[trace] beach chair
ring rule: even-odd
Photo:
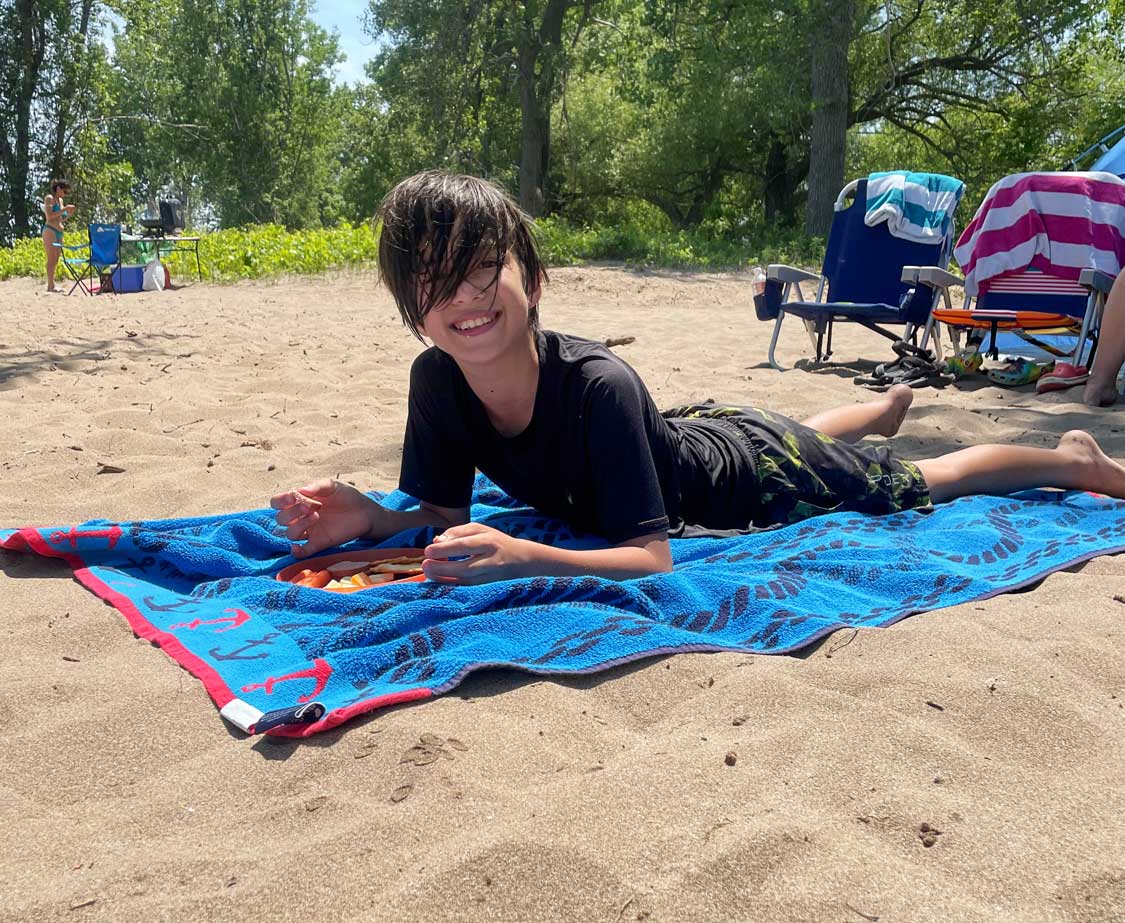
[[[963,286],[963,281],[949,273],[921,272],[916,280],[920,288],[929,288],[939,295],[944,305],[932,311],[933,324],[945,326],[956,350],[961,347],[961,336],[966,334],[980,352],[996,360],[1002,355],[1030,361],[1054,357],[1054,369],[1038,380],[1042,392],[1084,383],[1092,363],[1105,302],[1115,277],[1093,269],[1082,270],[1078,282],[1035,269],[1004,274],[980,284],[977,296],[966,296],[963,308],[953,309],[949,288]],[[1012,377],[1010,384],[1026,383]]]
[[[1039,391],[1057,390],[1085,382],[1092,362],[1106,297],[1125,257],[1125,181],[1106,173],[1060,173],[1018,173],[994,183],[956,246],[955,253],[966,275],[963,281],[948,273],[927,272],[916,275],[918,287],[939,293],[944,305],[932,311],[933,324],[944,325],[957,346],[961,335],[967,333],[977,352],[998,359],[1001,354],[1015,358],[1010,370],[989,373],[997,383],[1015,385],[1036,382]],[[953,309],[949,288],[963,285],[966,295],[963,308]],[[1033,361],[1054,358],[1053,369]]]
[[[121,264],[121,249],[122,227],[118,224],[105,224],[95,223],[88,226],[89,243],[71,246],[55,243],[63,252],[61,260],[73,282],[68,294],[79,288],[87,295],[93,294],[96,289],[100,291],[100,285],[95,286],[95,281],[100,279],[102,273],[117,271]]]
[[[804,320],[818,364],[832,355],[832,334],[835,323],[856,323],[922,354],[927,348],[930,315],[939,293],[913,284],[918,268],[933,267],[945,270],[952,251],[954,235],[951,211],[947,225],[926,244],[894,235],[887,221],[869,226],[865,220],[868,210],[868,179],[858,179],[847,184],[838,196],[820,275],[776,263],[767,267],[765,290],[754,299],[758,319],[775,322],[767,360],[774,369],[783,370],[776,358],[776,349],[785,317],[792,315]],[[801,286],[816,284],[815,299],[807,300]]]

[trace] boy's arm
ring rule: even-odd
[[[623,580],[672,571],[672,559],[666,531],[656,532],[634,538],[607,549],[587,550],[564,549],[516,538],[478,522],[446,529],[425,550],[424,570],[429,579],[460,584],[473,584],[535,576],[600,576],[608,579]]]
[[[470,508],[449,508],[421,502],[419,508],[405,511],[390,510],[367,497],[372,506],[370,513],[371,527],[365,536],[375,540],[381,540],[409,528],[431,526],[442,530],[470,522]]]
[[[592,575],[618,580],[623,580],[672,571],[672,558],[666,530],[623,542],[611,548],[596,550],[570,550],[535,543],[537,563],[543,565],[539,573],[552,576]]]

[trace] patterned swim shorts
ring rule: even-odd
[[[913,509],[927,509],[932,505],[929,490],[921,472],[915,464],[897,457],[884,445],[860,445],[842,442],[782,415],[751,407],[729,407],[713,404],[678,407],[662,413],[667,417],[720,419],[739,428],[753,454],[759,495],[753,518],[755,527],[790,523],[833,511],[852,511],[879,515]]]

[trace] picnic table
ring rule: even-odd
[[[152,259],[178,252],[194,253],[199,281],[203,281],[199,249],[200,236],[154,236],[123,233],[121,238],[122,242],[122,263],[131,262],[125,259],[127,246],[137,257],[137,262],[146,263]]]

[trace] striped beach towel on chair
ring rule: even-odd
[[[974,217],[959,238],[954,253],[965,274],[965,291],[970,297],[979,294],[982,283],[1001,275],[1032,268],[1059,279],[1077,282],[1083,269],[1093,269],[1115,277],[1125,265],[1125,180],[1108,173],[1016,173],[993,184]]]
[[[870,227],[886,221],[888,230],[893,236],[921,243],[934,243],[941,240],[948,231],[954,213],[965,191],[964,182],[942,174],[893,171],[873,173],[868,178],[865,224]]]

